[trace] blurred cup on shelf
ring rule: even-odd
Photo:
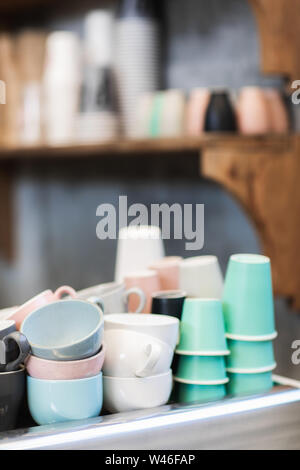
[[[164,315],[150,314],[132,314],[128,315],[120,314],[112,314],[104,316],[105,324],[105,333],[108,331],[117,329],[118,330],[132,331],[151,336],[163,342],[168,344],[171,349],[174,350],[178,342],[179,332],[179,320],[176,318]]]
[[[91,287],[77,292],[77,297],[80,299],[89,301],[98,304],[102,310],[104,314],[119,313],[128,313],[128,304],[130,296],[134,294],[139,297],[139,302],[134,313],[139,313],[143,311],[146,301],[146,297],[143,291],[136,286],[126,290],[125,283],[119,283],[113,282],[111,283],[106,283]]]
[[[159,137],[181,137],[184,133],[184,128],[186,105],[186,101],[184,93],[180,90],[166,90],[163,95],[163,103],[161,111],[161,119],[159,133]]]
[[[183,379],[189,381],[221,381],[227,379],[226,370],[225,360],[224,356],[194,356],[180,355],[178,359],[178,363],[176,373],[176,379]]]
[[[154,99],[155,93],[145,93],[139,97],[137,101],[136,114],[136,138],[149,138],[151,135],[151,119]]]
[[[225,278],[223,300],[223,307],[226,329],[226,333],[233,335],[242,335],[260,337],[272,336],[275,332],[274,309],[270,259],[265,256],[253,254],[237,254],[231,256],[228,266]]]
[[[92,377],[72,380],[47,380],[39,379],[27,376],[27,386],[28,404],[31,415],[37,424],[43,425],[74,420],[86,419],[99,416],[102,407],[103,399],[103,393],[102,372]]]
[[[11,310],[6,317],[7,319],[14,320],[16,324],[16,328],[20,329],[21,325],[24,320],[30,313],[39,308],[43,306],[61,299],[64,295],[68,295],[75,299],[77,293],[71,287],[67,286],[62,286],[54,292],[50,290],[44,291],[26,302],[22,305]]]
[[[179,267],[181,260],[182,262],[182,257],[176,256],[167,256],[150,265],[149,269],[156,271],[159,277],[161,288],[161,290],[175,290],[179,289]]]
[[[228,346],[230,354],[226,359],[227,368],[240,369],[253,369],[269,367],[275,363],[272,341],[246,341],[234,340],[227,338]]]
[[[179,403],[190,403],[215,401],[223,399],[226,395],[226,388],[224,384],[208,385],[183,383],[175,382],[176,398]]]
[[[267,100],[270,122],[270,131],[276,133],[280,134],[287,133],[289,129],[289,119],[287,109],[285,105],[282,97],[279,91],[275,89],[270,88],[264,90],[265,96]]]
[[[161,286],[160,285],[158,274],[152,270],[146,270],[144,271],[139,271],[125,275],[124,281],[127,289],[132,289],[130,288],[136,287],[140,288],[144,293],[146,297],[146,303],[142,313],[151,313],[152,295],[153,293],[159,291]],[[136,311],[138,307],[138,301],[137,297],[134,293],[130,298],[128,303],[130,311]]]
[[[166,404],[170,397],[173,383],[171,369],[165,373],[141,378],[110,377],[106,376],[103,377],[104,395],[104,409],[112,413],[124,412],[141,409],[158,407]]]
[[[227,90],[216,89],[211,91],[211,93],[205,116],[205,121],[204,128],[206,132],[235,132],[237,129],[236,114],[231,101],[230,96]]]
[[[210,93],[209,89],[203,88],[198,88],[191,91],[189,99],[187,104],[186,119],[186,123],[185,127],[187,135],[192,136],[198,136],[205,131],[204,130],[205,117],[210,97]]]
[[[89,12],[84,19],[84,51],[86,63],[93,66],[102,67],[112,66],[113,60],[113,42],[114,18],[111,11],[103,9],[97,9]]]
[[[81,300],[63,300],[51,303],[35,310],[26,317],[21,326],[21,331],[27,338],[30,344],[33,355],[45,359],[57,361],[73,361],[88,358],[98,353],[102,344],[104,331],[104,323],[102,310],[97,305]]]
[[[185,300],[180,325],[180,341],[176,351],[177,354],[188,355],[220,356],[229,354],[225,334],[224,322],[221,301],[217,299],[188,299]]]
[[[228,394],[236,396],[237,395],[245,395],[256,394],[266,392],[273,387],[272,372],[271,370],[267,371],[258,371],[246,372],[241,370],[236,372],[228,370],[229,383],[227,385],[227,390]]]
[[[79,103],[80,69],[80,45],[79,40],[75,34],[67,31],[52,32],[48,37],[46,44],[46,61],[43,81],[45,134],[49,144],[57,145],[71,142],[74,137],[74,122]]]
[[[205,256],[193,257],[185,259],[180,263],[179,278],[179,287],[186,292],[188,297],[205,298],[216,298],[221,299],[223,291],[223,278],[217,256]]]
[[[155,226],[135,226],[122,227],[119,232],[116,261],[115,276],[115,282],[123,282],[125,275],[142,270],[147,270],[148,266],[165,256],[161,231],[159,227]],[[159,288],[155,290],[160,290]]]
[[[255,87],[244,87],[240,92],[237,104],[238,127],[241,134],[265,134],[271,131],[271,124],[268,103],[265,93],[261,88]]]
[[[128,330],[120,329],[111,329],[104,332],[104,340],[107,345],[107,349],[103,371],[105,376],[118,377],[146,377],[163,373],[169,370],[172,362],[174,351],[167,343],[161,341],[153,336]]]

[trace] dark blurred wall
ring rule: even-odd
[[[3,307],[22,302],[45,288],[55,288],[62,284],[70,284],[77,288],[112,280],[115,260],[116,241],[99,241],[96,237],[96,207],[102,203],[117,203],[118,195],[127,195],[129,203],[138,202],[146,204],[167,202],[205,203],[205,246],[200,254],[213,253],[219,256],[224,272],[229,255],[235,252],[259,252],[259,244],[252,226],[234,200],[218,186],[198,177],[198,156],[181,157],[174,155],[169,157],[95,159],[72,163],[58,162],[20,165],[15,193],[17,257],[13,263],[0,262],[0,302]],[[236,88],[245,84],[279,84],[279,78],[263,78],[259,72],[259,53],[255,22],[247,2],[240,0],[165,0],[166,74],[167,84],[171,87],[179,87],[187,90],[196,86],[229,86]],[[280,338],[276,343],[276,353],[280,372],[300,377],[297,367],[291,365],[291,341],[300,336],[300,317],[289,311],[285,301],[281,300],[277,302],[276,315]],[[52,19],[48,26],[62,28],[67,27],[81,32],[81,15],[75,12],[71,20],[63,15],[55,23]],[[167,254],[179,254],[190,257],[193,253],[184,251],[184,241],[171,241],[165,243]]]

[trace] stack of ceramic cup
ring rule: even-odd
[[[25,386],[26,384],[24,363],[30,352],[30,346],[25,336],[17,331],[14,320],[4,320],[0,322],[0,401],[1,405],[0,422],[0,431],[4,431],[15,428],[25,395]]]
[[[184,304],[180,326],[180,341],[175,353],[178,357],[178,361],[174,379],[176,384],[174,399],[182,403],[214,401],[223,398],[226,394],[225,384],[229,381],[226,374],[225,356],[229,354],[227,346],[221,300],[212,299],[186,299]]]
[[[264,392],[272,387],[272,371],[276,366],[274,358],[272,340],[276,337],[272,285],[270,259],[264,256],[249,254],[240,254],[231,256],[226,275],[224,288],[223,307],[228,343],[231,354],[227,361],[227,369],[230,380],[228,387],[229,393],[234,395]]]
[[[145,93],[154,91],[159,89],[160,79],[160,67],[159,54],[160,50],[159,39],[159,28],[154,9],[154,2],[147,0],[122,0],[116,27],[116,63],[117,85],[120,103],[122,122],[124,132],[127,137],[136,137],[137,128],[136,127],[137,118],[136,107],[138,98]]]
[[[53,302],[36,309],[27,315],[21,326],[21,330],[29,340],[32,354],[26,364],[28,375],[27,382],[29,411],[37,424],[50,424],[65,421],[90,418],[99,415],[102,407],[102,368],[105,351],[103,343],[104,325],[103,314],[97,305],[85,301],[72,299]]]
[[[103,383],[104,387],[104,408],[108,411],[113,413],[161,406],[169,400],[172,388],[172,370],[170,369],[176,344],[178,339],[179,327],[179,319],[163,315],[146,314],[142,315],[136,314],[125,315],[121,314],[105,315],[105,341],[107,349],[103,371],[104,371]]]
[[[221,299],[223,291],[223,278],[217,257],[215,256],[201,256],[197,257],[193,257],[185,259],[179,265],[179,287],[186,292],[188,297]]]
[[[118,122],[116,110],[116,101],[114,85],[114,79],[112,71],[113,55],[113,30],[114,22],[112,13],[106,10],[93,10],[85,17],[84,24],[84,41],[85,63],[82,88],[80,108],[80,112],[77,116],[75,126],[75,134],[77,139],[82,142],[92,142],[112,139],[116,137],[118,133]]]
[[[45,136],[49,144],[63,144],[72,142],[74,135],[74,123],[76,114],[78,107],[78,103],[80,80],[80,49],[79,40],[75,34],[67,31],[52,32],[47,39],[46,48],[46,60],[43,83],[44,105]]]

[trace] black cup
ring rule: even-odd
[[[235,112],[233,108],[229,98],[228,93],[224,92],[213,92],[211,95],[205,118],[205,132],[237,132],[237,122]]]
[[[184,301],[186,297],[186,292],[179,290],[175,290],[173,291],[161,291],[153,294],[152,299],[152,305],[151,312],[155,314],[162,314],[171,316],[181,319],[182,310]]]
[[[10,372],[1,372],[0,375],[0,432],[6,431],[15,428],[16,426],[21,407],[24,402],[25,395],[26,375],[24,366],[20,366],[18,370]]]
[[[0,342],[0,373],[14,371],[18,370],[20,365],[23,364],[29,355],[31,349],[28,341],[25,335],[17,331],[16,331],[9,334],[3,338]]]

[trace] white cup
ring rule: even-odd
[[[120,230],[117,248],[117,254],[115,276],[115,281],[120,282],[124,280],[125,275],[134,272],[147,269],[148,266],[164,257],[164,250],[160,228],[156,226],[128,226],[130,227],[125,227]]]
[[[130,378],[141,377],[146,377],[159,374],[166,372],[170,369],[174,352],[167,344],[151,336],[127,330],[110,329],[104,332],[104,340],[107,345],[103,371],[105,376]]]
[[[143,311],[146,303],[146,296],[142,289],[135,287],[126,290],[125,284],[112,282],[113,283],[106,283],[91,287],[77,292],[77,298],[90,301],[99,305],[105,315],[115,313],[128,313],[128,303],[130,295],[135,294],[140,298],[136,309],[134,313],[139,313]]]
[[[161,374],[143,378],[124,378],[103,376],[104,398],[104,408],[111,413],[124,412],[134,410],[157,407],[166,404],[169,399],[172,389],[172,372],[170,369],[167,373]]]
[[[223,278],[217,257],[215,256],[201,256],[197,257],[193,257],[183,260],[180,264],[180,268],[179,279],[180,289],[185,291],[188,297],[221,299],[223,291]]]
[[[179,341],[179,321],[177,318],[169,316],[156,314],[132,314],[128,315],[120,314],[105,315],[105,331],[114,330],[116,329],[121,330],[133,331],[153,337],[168,344],[171,349],[174,350]]]

